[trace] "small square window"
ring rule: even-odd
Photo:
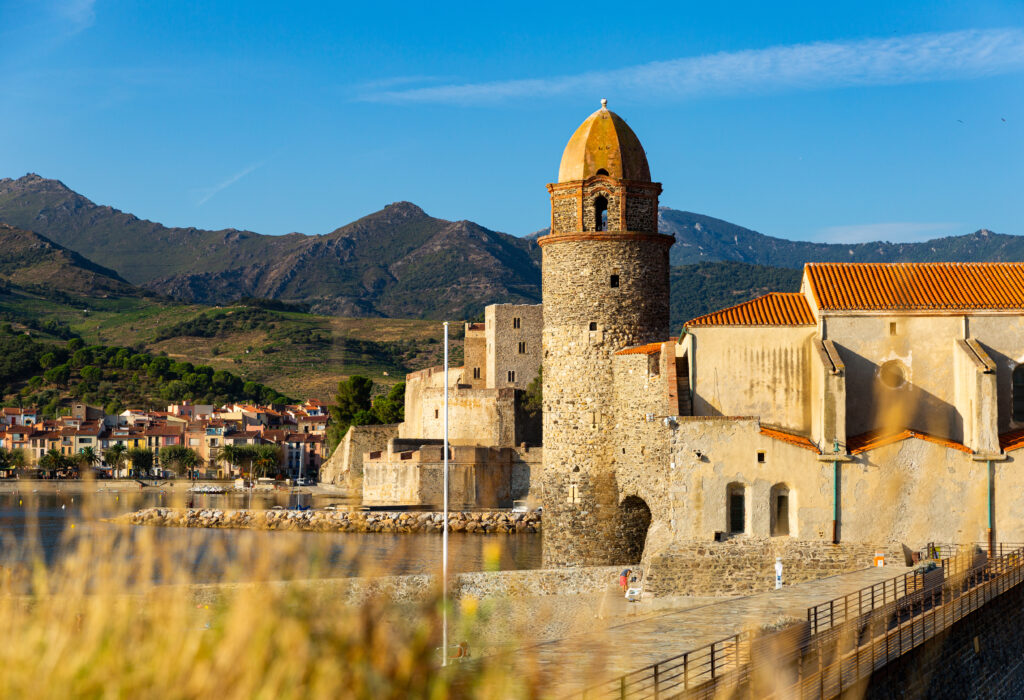
[[[596,331],[597,329],[597,323],[595,322],[590,322],[589,326],[589,330],[592,331]]]
[[[518,317],[514,317],[513,320],[513,328],[518,330],[521,326],[521,319]]]
[[[513,383],[515,382],[516,378],[515,371],[511,370],[510,369],[507,373],[508,382]]]
[[[889,325],[889,335],[892,336],[896,336],[897,334],[897,326],[896,322],[890,322]]]
[[[518,343],[518,353],[521,354],[525,354],[526,352],[526,343],[522,341]]]
[[[613,274],[610,278],[610,287],[615,288],[619,287],[619,274]]]
[[[766,456],[764,451],[758,451],[757,454],[757,463],[765,463],[766,460]]]

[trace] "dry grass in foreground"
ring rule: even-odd
[[[323,561],[293,537],[279,549],[272,538],[232,553],[222,581],[268,581],[285,559],[306,585],[226,584],[212,604],[197,604],[193,582],[204,565],[194,564],[195,552],[184,551],[151,528],[82,527],[66,538],[64,553],[47,566],[37,552],[23,549],[12,558],[35,563],[10,565],[15,542],[6,543],[0,587],[0,636],[7,641],[0,659],[0,698],[215,698],[219,700],[259,698],[526,698],[539,696],[542,680],[506,670],[498,657],[440,668],[441,608],[437,592],[418,602],[400,603],[377,596],[351,607],[336,596],[319,594],[309,582],[322,573]],[[449,637],[454,643],[484,621],[464,614]],[[226,552],[207,552],[204,561],[213,561]],[[199,580],[210,582],[208,570]]]

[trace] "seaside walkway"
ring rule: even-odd
[[[808,608],[908,572],[907,567],[890,565],[882,568],[869,568],[747,596],[720,599],[709,603],[704,599],[695,607],[685,607],[688,599],[684,597],[655,602],[668,607],[662,613],[652,613],[644,610],[645,603],[630,604],[624,601],[617,587],[608,591],[610,607],[637,605],[638,619],[611,626],[594,633],[573,636],[520,649],[513,662],[527,664],[555,681],[548,695],[552,697],[567,697],[636,669],[657,663],[676,654],[705,646],[754,626],[771,622],[783,616],[805,619]]]

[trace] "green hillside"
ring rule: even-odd
[[[685,322],[698,316],[746,301],[771,292],[799,292],[802,271],[753,265],[735,262],[717,262],[673,267],[670,274],[671,296],[671,327],[676,334]]]

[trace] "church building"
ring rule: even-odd
[[[541,483],[546,566],[633,562],[695,543],[724,547],[739,540],[777,547],[789,542],[888,547],[896,543],[1020,541],[1024,538],[1024,477],[1015,464],[1024,441],[1024,263],[807,263],[799,292],[772,294],[691,320],[675,333],[669,327],[669,249],[675,238],[658,232],[659,184],[652,181],[644,149],[626,122],[603,105],[574,132],[563,154],[557,183],[550,184],[551,232],[539,240],[543,255],[544,468]]]

